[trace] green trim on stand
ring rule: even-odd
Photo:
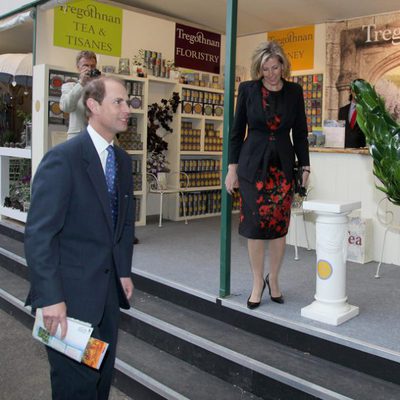
[[[36,65],[36,53],[37,35],[37,7],[35,7],[33,13],[33,30],[32,49],[32,62],[33,66]]]
[[[235,74],[236,56],[237,17],[238,0],[227,0],[226,23],[226,46],[225,69],[225,81],[223,133],[222,181],[221,196],[221,225],[220,258],[220,288],[219,293],[220,297],[226,297],[230,295],[231,267],[231,220],[232,198],[224,188],[225,179],[228,168],[229,140],[229,135],[233,119],[234,107]]]

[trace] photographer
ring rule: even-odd
[[[102,73],[96,69],[97,61],[96,54],[91,51],[80,51],[76,58],[76,63],[77,69],[80,73],[78,82],[68,82],[62,85],[62,93],[60,101],[60,109],[65,112],[70,113],[69,117],[68,140],[80,133],[87,126],[87,121],[84,107],[81,96],[87,83],[97,77]]]

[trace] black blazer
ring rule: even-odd
[[[339,109],[338,118],[340,120],[346,120],[345,129],[345,148],[358,148],[366,146],[366,141],[365,136],[358,124],[356,122],[353,128],[351,128],[349,118],[350,103],[345,106]]]
[[[31,290],[26,303],[31,304],[33,309],[66,301],[68,316],[79,319],[98,325],[103,315],[111,268],[115,268],[117,277],[130,277],[131,271],[134,231],[134,209],[131,158],[122,150],[115,145],[115,152],[118,165],[118,216],[117,225],[114,232],[105,178],[100,159],[87,131],[47,152],[40,164],[33,180],[31,204],[28,214],[25,232],[25,253],[30,272]],[[121,285],[120,279],[116,279],[118,288],[120,307],[129,308],[129,304]]]
[[[262,83],[261,79],[250,81],[242,82],[239,87],[235,116],[230,135],[229,164],[238,164],[237,174],[251,182],[255,181],[257,170],[260,165],[268,145],[266,118],[262,105],[262,95],[261,91]],[[292,179],[296,155],[301,167],[310,165],[309,158],[308,141],[307,137],[308,133],[304,104],[303,92],[301,86],[295,83],[284,81],[283,92],[284,110],[280,126],[275,133],[277,148],[283,170],[288,180]],[[290,138],[291,129],[292,133],[293,143]],[[247,125],[247,137],[245,137]]]

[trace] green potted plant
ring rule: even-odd
[[[369,150],[373,160],[373,173],[381,183],[375,186],[387,195],[388,200],[396,205],[400,205],[400,126],[386,110],[384,100],[378,95],[373,87],[366,81],[361,79],[353,81],[351,88],[355,95],[357,106],[357,122],[365,135]]]

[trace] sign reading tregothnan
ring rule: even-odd
[[[220,61],[221,35],[207,31],[179,24],[176,24],[175,43],[175,66],[208,72],[216,74],[220,74]]]
[[[374,24],[370,24],[368,25],[363,25],[361,30],[365,31],[366,35],[365,43],[389,42],[393,45],[400,45],[400,27],[390,28],[392,27],[385,27],[384,29],[380,29]]]
[[[277,41],[282,46],[290,61],[292,70],[294,71],[301,70],[313,69],[314,65],[314,44],[315,32],[314,25],[300,27],[283,30],[268,32],[268,39]]]
[[[90,50],[96,53],[119,57],[121,53],[122,21],[122,9],[99,3],[92,0],[77,0],[79,1],[69,2],[54,9],[54,45],[57,46],[81,50]]]

